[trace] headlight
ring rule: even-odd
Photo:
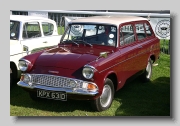
[[[94,69],[87,67],[83,68],[83,69],[82,73],[85,78],[87,79],[91,79],[93,77],[94,73]]]
[[[18,66],[21,71],[26,71],[28,68],[28,64],[30,63],[23,60],[22,60],[20,61],[19,62]]]

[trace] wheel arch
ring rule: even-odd
[[[115,92],[117,89],[118,83],[118,79],[116,73],[112,71],[110,72],[106,75],[106,76],[104,80],[104,84],[107,77],[108,78],[113,82]]]
[[[152,54],[150,57],[150,58],[152,61],[153,64],[155,61],[155,55]]]

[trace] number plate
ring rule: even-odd
[[[53,91],[41,90],[37,90],[37,97],[50,99],[59,100],[66,101],[67,100],[67,96],[66,92],[57,92]]]

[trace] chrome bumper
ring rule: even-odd
[[[24,88],[33,89],[39,89],[53,91],[64,91],[68,94],[74,94],[85,95],[94,96],[100,92],[97,91],[90,91],[82,89],[72,88],[65,88],[55,87],[51,87],[39,85],[33,84],[31,87],[29,84],[22,82],[24,81],[20,81],[16,84],[19,86]]]

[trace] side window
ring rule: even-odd
[[[42,27],[44,36],[48,36],[53,34],[54,29],[54,25],[52,23],[42,22]]]
[[[142,40],[142,39],[146,38],[146,35],[145,31],[144,26],[141,22],[140,24],[135,24],[137,36],[138,40]]]
[[[41,35],[40,26],[38,22],[26,22],[23,27],[23,35],[22,35],[24,39],[30,38],[34,38],[41,37]]]
[[[129,25],[125,25],[120,28],[120,44],[121,46],[129,44],[135,42],[135,37],[133,27],[130,23]]]
[[[20,26],[20,22],[16,21],[10,21],[10,39],[17,39],[15,40],[19,39],[19,32]]]
[[[146,31],[147,36],[152,36],[151,26],[149,24],[145,23],[144,23]]]

